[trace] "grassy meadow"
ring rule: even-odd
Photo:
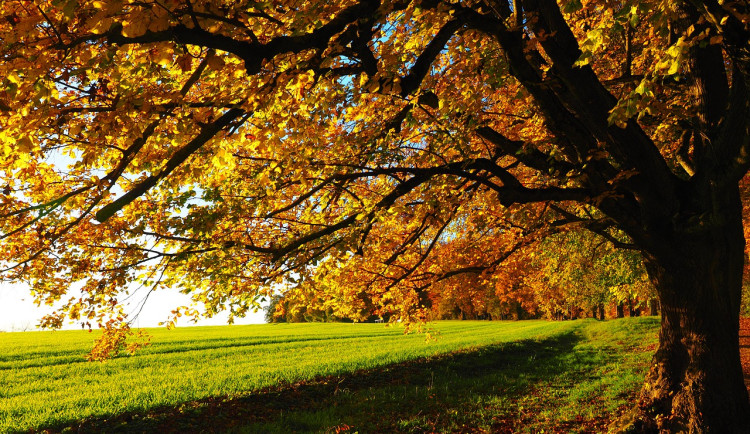
[[[0,333],[0,432],[42,431],[99,432],[163,431],[254,432],[423,432],[427,431],[546,432],[595,431],[618,415],[634,396],[656,342],[657,318],[636,318],[600,322],[592,320],[558,322],[536,321],[507,322],[451,321],[431,323],[434,339],[426,339],[425,334],[404,334],[402,328],[373,324],[290,324],[150,329],[152,345],[132,356],[124,355],[102,363],[83,360],[96,334],[75,331]]]

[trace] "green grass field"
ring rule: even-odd
[[[612,321],[437,322],[431,325],[437,337],[429,340],[422,334],[403,334],[403,329],[375,324],[294,324],[152,329],[152,345],[132,356],[125,355],[103,363],[83,360],[96,334],[75,331],[0,333],[0,432],[43,430],[81,432],[153,431],[314,432],[452,431],[553,430],[564,432],[587,429],[609,422],[635,394],[656,341],[657,318],[637,318]]]

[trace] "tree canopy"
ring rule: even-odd
[[[710,375],[682,382],[693,370],[680,368],[666,377],[656,363],[643,400],[658,414],[672,413],[675,426],[727,427],[726,416],[747,413],[746,402],[708,411],[706,389],[739,397],[736,340],[743,250],[738,183],[750,166],[750,141],[748,104],[750,8],[746,2],[628,0],[344,1],[52,1],[3,1],[0,28],[0,163],[2,255],[5,279],[28,281],[39,302],[64,304],[43,323],[58,327],[66,318],[107,327],[110,342],[121,342],[128,325],[122,302],[138,283],[146,291],[169,286],[183,289],[212,314],[224,308],[240,316],[285,281],[304,279],[318,285],[343,316],[369,304],[398,318],[419,318],[424,312],[427,288],[460,274],[492,273],[515,250],[571,227],[590,229],[617,247],[639,249],[665,309],[660,356],[680,360],[673,366],[720,366],[703,351],[692,351],[697,341],[729,353],[729,381]],[[667,426],[653,416],[644,426]],[[187,307],[174,315],[194,313]]]

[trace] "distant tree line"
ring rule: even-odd
[[[591,317],[600,319],[659,314],[657,297],[648,279],[639,254],[633,251],[618,249],[590,232],[573,231],[553,235],[512,255],[492,274],[464,273],[432,285],[421,293],[424,318],[428,320],[448,319],[469,320],[517,320],[542,318],[560,320]],[[374,304],[368,294],[361,293],[354,303],[340,303],[331,298],[330,288],[323,288],[302,278],[296,286],[281,294],[275,295],[266,309],[266,322],[361,322],[388,321],[392,313]],[[450,242],[446,242],[441,248],[451,249]]]

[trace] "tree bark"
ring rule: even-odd
[[[650,316],[658,316],[658,303],[657,299],[653,298],[652,297],[649,301]]]
[[[628,299],[627,301],[628,307],[628,315],[629,317],[633,317],[636,316],[633,301],[632,299]]]
[[[739,351],[739,314],[744,253],[744,240],[739,210],[732,209],[713,216],[708,229],[698,232],[682,232],[671,238],[672,245],[667,248],[660,248],[658,253],[645,252],[644,257],[651,280],[658,292],[662,314],[659,347],[655,354],[641,394],[638,420],[635,427],[642,432],[666,431],[671,432],[750,432],[750,404],[744,383]],[[739,197],[732,205],[739,205]]]
[[[616,317],[619,318],[624,318],[624,305],[622,302],[618,302],[616,310]]]

